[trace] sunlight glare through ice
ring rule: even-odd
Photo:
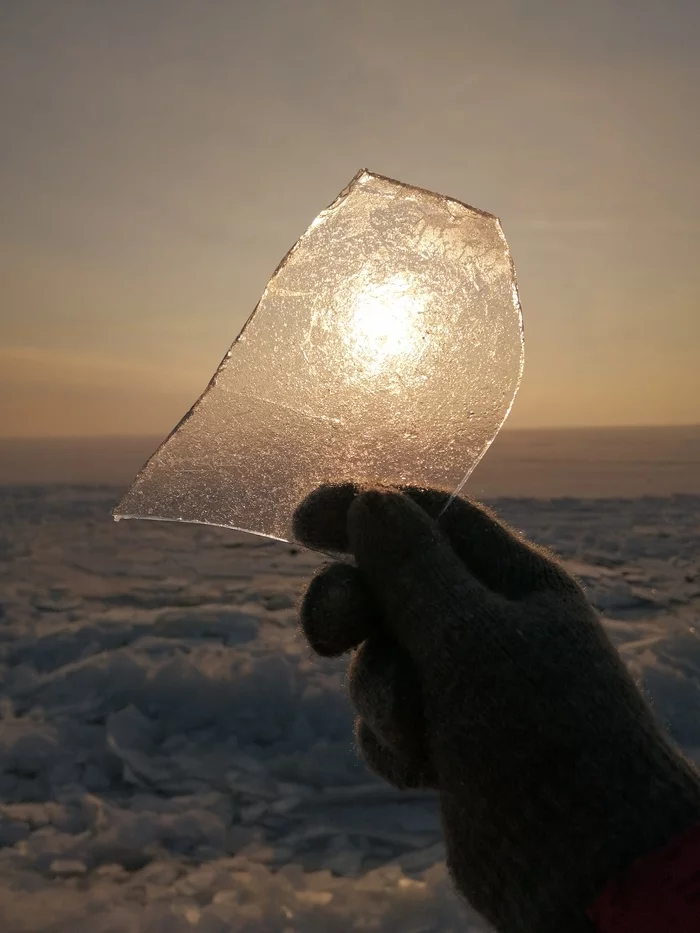
[[[426,346],[428,335],[423,322],[423,314],[429,295],[419,292],[411,276],[403,274],[395,274],[382,281],[370,280],[363,284],[351,304],[352,312],[347,333],[344,339],[354,358],[372,374],[376,374],[383,366],[390,364],[395,368],[403,367],[419,358]],[[357,288],[357,282],[351,288]]]

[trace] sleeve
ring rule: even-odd
[[[588,911],[589,916],[600,933],[700,933],[700,825],[677,837],[662,849],[637,861],[619,878],[610,883]]]

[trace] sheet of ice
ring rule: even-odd
[[[319,556],[274,542],[204,526],[111,523],[104,517],[116,493],[108,488],[0,489],[0,928],[5,933],[148,933],[240,930],[249,933],[316,933],[358,929],[485,933],[485,926],[451,894],[433,796],[396,792],[367,774],[352,750],[351,713],[343,686],[344,662],[313,659],[296,630],[294,604],[301,587],[319,563]],[[604,614],[605,624],[638,681],[651,693],[659,718],[690,755],[700,762],[700,496],[629,500],[502,500],[495,505],[508,521],[562,554]]]
[[[260,303],[225,358],[205,393],[147,464],[115,511],[117,518],[156,518],[221,525],[291,541],[291,520],[296,506],[319,484],[336,481],[410,483],[454,490],[463,483],[496,435],[510,409],[520,379],[523,355],[521,314],[511,257],[498,218],[453,200],[361,170],[331,206],[321,213],[283,260],[265,290]]]

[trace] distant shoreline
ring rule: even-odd
[[[466,492],[477,497],[518,496],[551,497],[633,497],[647,495],[700,494],[700,426],[658,427],[528,429],[515,428],[502,431],[466,485]],[[105,436],[74,438],[0,438],[0,484],[78,484],[126,486],[164,437],[153,436]]]

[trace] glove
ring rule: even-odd
[[[595,928],[585,912],[608,882],[637,858],[662,846],[677,833],[700,820],[700,777],[663,735],[579,585],[550,554],[514,533],[485,509],[465,500],[448,501],[447,494],[429,490],[366,490],[344,485],[319,488],[302,503],[295,516],[295,535],[302,544],[318,550],[353,555],[355,562],[330,563],[310,584],[300,607],[303,631],[317,654],[334,657],[353,650],[348,672],[348,688],[357,713],[355,739],[369,767],[398,788],[433,788],[438,792],[449,870],[457,890],[501,933],[589,933]]]

